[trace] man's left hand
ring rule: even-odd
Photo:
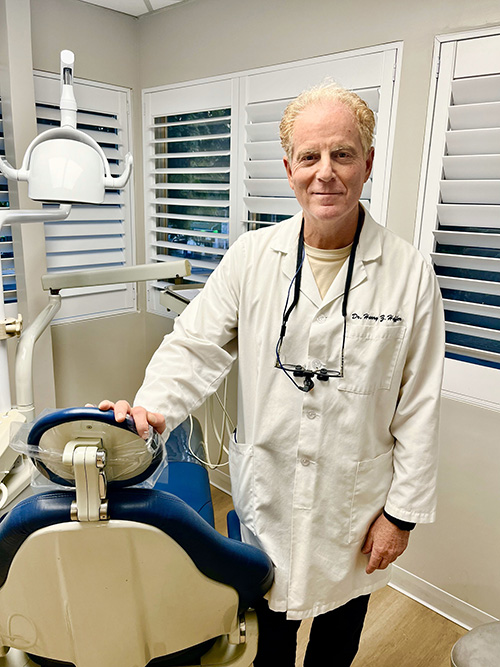
[[[374,521],[370,528],[361,551],[366,555],[370,554],[370,558],[365,573],[370,574],[379,569],[382,570],[387,568],[389,564],[395,561],[405,550],[408,544],[410,532],[402,530],[392,523],[382,514]]]

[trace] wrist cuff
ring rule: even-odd
[[[400,529],[406,531],[410,531],[414,529],[416,524],[411,522],[407,522],[396,518],[389,514],[384,509],[383,512],[385,518],[395,525]]]

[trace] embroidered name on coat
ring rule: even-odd
[[[353,320],[364,320],[378,322],[388,322],[397,323],[402,321],[401,317],[396,315],[390,314],[373,315],[368,313],[365,313],[361,315],[357,313],[352,313],[351,318]]]

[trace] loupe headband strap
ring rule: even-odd
[[[360,236],[364,222],[365,214],[363,207],[359,206],[358,222],[353,240],[348,262],[347,272],[343,298],[342,305],[342,315],[345,319],[347,315],[347,303],[351,285],[357,248],[359,243]]]
[[[286,326],[289,317],[291,313],[296,306],[299,300],[301,283],[302,270],[302,266],[304,259],[304,231],[305,223],[303,216],[299,235],[297,252],[295,276],[294,293],[293,301],[290,306],[286,311],[283,317],[283,326]]]

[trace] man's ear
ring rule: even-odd
[[[374,155],[374,148],[372,147],[369,152],[365,162],[366,166],[366,169],[364,182],[366,183],[370,176],[373,167]]]
[[[287,156],[283,156],[283,161],[285,168],[289,184],[292,190],[294,190],[293,178],[292,176],[291,165],[289,161]]]

